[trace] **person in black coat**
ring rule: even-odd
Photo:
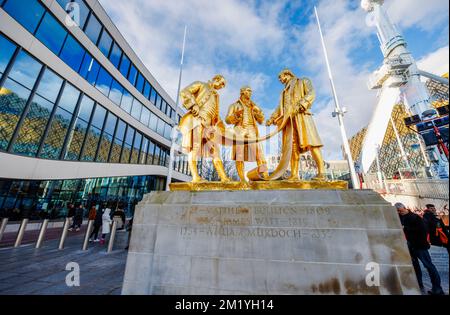
[[[82,204],[79,204],[75,211],[74,221],[73,228],[75,228],[76,231],[79,231],[81,227],[83,220],[84,212],[84,208]]]
[[[96,214],[93,226],[94,228],[90,236],[88,237],[94,242],[99,242],[98,236],[99,232],[99,231],[102,225],[102,221],[103,211],[99,209],[100,210],[96,212]]]
[[[427,231],[424,223],[421,217],[411,212],[401,203],[396,203],[395,206],[400,217],[410,254],[412,259],[412,263],[415,271],[420,288],[423,292],[424,288],[422,277],[422,273],[419,262],[420,259],[429,274],[432,284],[432,290],[427,292],[430,294],[435,295],[440,295],[444,294],[441,285],[441,280],[438,272],[432,261],[428,251],[430,247],[427,238]]]
[[[437,234],[439,228],[448,239],[449,235],[448,227],[444,223],[437,215],[435,206],[432,204],[427,204],[424,212],[423,219],[428,232],[429,238],[431,245],[442,247],[445,247],[450,255],[448,241],[445,243],[442,241],[438,233]]]

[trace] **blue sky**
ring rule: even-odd
[[[347,107],[348,111],[345,121],[349,138],[368,123],[377,101],[376,91],[369,91],[366,86],[367,77],[382,64],[382,57],[374,28],[367,26],[365,22],[366,13],[359,7],[360,0],[275,1],[251,0],[247,1],[229,0],[220,1],[198,0],[140,0],[116,1],[100,0],[102,4],[119,29],[149,70],[174,99],[176,98],[179,62],[184,25],[188,25],[188,33],[182,87],[196,80],[206,81],[219,72],[229,81],[227,87],[221,91],[221,115],[225,116],[229,105],[238,98],[240,86],[249,85],[254,89],[254,101],[264,109],[267,119],[277,105],[282,86],[277,79],[278,73],[285,67],[290,68],[297,75],[311,78],[316,89],[317,97],[313,111],[324,146],[325,159],[341,159],[341,141],[336,120],[330,116],[334,107],[313,9],[314,5],[318,7],[339,98],[342,106]],[[439,74],[448,71],[449,3],[445,0],[386,0],[385,5],[391,18],[405,37],[414,56],[425,70]],[[262,135],[269,131],[264,127],[260,127]],[[267,148],[274,154],[277,148]]]

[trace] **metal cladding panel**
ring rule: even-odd
[[[398,99],[400,94],[399,88],[384,88],[379,96],[378,103],[376,107],[365,138],[364,140],[361,157],[361,164],[364,173],[368,172],[370,167],[375,159],[377,152],[377,146],[381,147],[389,121],[391,116],[392,110]]]

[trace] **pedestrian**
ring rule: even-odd
[[[80,231],[81,226],[83,221],[84,212],[84,208],[82,204],[80,202],[76,208],[75,212],[73,228],[74,228],[76,232]]]
[[[99,208],[99,211],[96,211],[96,216],[95,214],[94,222],[93,226],[94,228],[90,236],[89,237],[90,241],[97,242],[99,242],[98,236],[100,229],[101,226],[102,228],[102,222],[103,220],[102,215],[103,217],[103,213]]]
[[[431,204],[427,204],[424,213],[423,218],[428,234],[431,245],[442,247],[445,247],[450,254],[449,250],[449,246],[448,242],[449,234],[448,226],[446,226],[440,217],[438,217],[436,210],[435,205]]]
[[[102,237],[100,241],[100,244],[104,244],[105,243],[106,235],[110,233],[110,225],[112,221],[111,216],[111,209],[109,203],[107,207],[104,211],[102,215]]]
[[[70,225],[69,227],[69,231],[71,231],[73,230],[73,226],[74,224],[73,219],[75,215],[75,208],[73,203],[68,203],[67,208],[67,217],[69,220]]]
[[[422,273],[419,262],[419,259],[426,268],[432,283],[432,290],[427,292],[432,295],[443,295],[444,293],[441,286],[441,280],[438,272],[432,261],[428,251],[430,247],[427,238],[427,231],[424,223],[422,219],[419,215],[413,213],[409,210],[401,203],[396,203],[395,206],[399,215],[407,242],[408,248],[412,259],[412,263],[415,271],[419,286],[422,292],[424,292],[424,287],[422,279]]]
[[[120,222],[120,224],[118,230],[125,230],[126,217],[123,205],[122,203],[119,203],[117,208],[113,213],[113,220],[117,221],[119,225]]]

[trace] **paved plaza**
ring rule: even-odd
[[[5,295],[27,294],[48,295],[119,295],[121,290],[127,254],[126,248],[127,232],[117,232],[114,249],[111,253],[107,253],[107,244],[91,243],[87,251],[81,251],[84,236],[84,232],[67,238],[64,250],[58,250],[58,239],[46,241],[41,249],[35,249],[33,242],[18,248],[5,247],[0,249],[0,294]],[[65,280],[70,271],[66,271],[66,265],[71,262],[77,262],[80,267],[80,287],[68,287]]]
[[[29,294],[38,295],[120,295],[124,273],[127,253],[124,249],[126,245],[127,233],[118,231],[114,249],[112,253],[106,253],[107,245],[101,245],[97,243],[91,243],[87,251],[82,251],[83,234],[73,235],[67,239],[65,250],[57,250],[58,244],[57,239],[47,241],[41,249],[35,249],[33,242],[16,249],[9,247],[0,248],[0,294],[5,295]],[[432,246],[430,253],[440,273],[444,291],[449,294],[449,266],[448,255],[445,249]],[[80,267],[80,287],[68,287],[65,282],[66,277],[70,271],[66,271],[66,265],[71,262],[77,262]],[[424,282],[427,289],[432,288],[428,275],[424,269]]]

